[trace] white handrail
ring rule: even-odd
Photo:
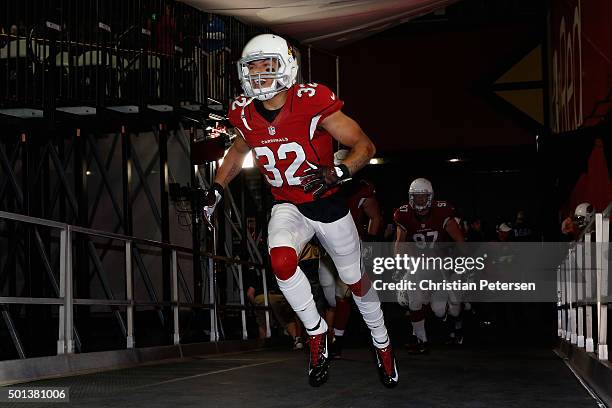
[[[218,341],[218,310],[214,304],[188,304],[180,301],[179,296],[178,273],[178,253],[193,253],[193,249],[152,240],[143,239],[76,226],[60,222],[13,213],[0,211],[0,221],[9,220],[57,229],[60,233],[60,267],[59,298],[5,297],[0,297],[0,304],[22,304],[59,305],[59,316],[57,350],[57,354],[70,354],[75,352],[74,331],[74,304],[91,304],[126,307],[127,322],[126,335],[126,347],[130,349],[135,347],[134,330],[134,307],[140,305],[172,306],[173,321],[173,344],[180,344],[179,311],[181,307],[204,308],[210,308],[211,314],[211,341]],[[124,241],[126,296],[126,301],[92,299],[74,299],[73,294],[72,241],[74,233],[78,233]],[[170,302],[136,302],[134,298],[132,254],[133,245],[138,243],[167,249],[171,251],[171,292],[172,298]],[[263,268],[260,264],[219,256],[215,256],[201,251],[201,255],[209,258],[211,264],[214,260],[237,264],[242,272],[242,265],[253,266]],[[243,321],[243,337],[246,337],[246,315],[243,309],[242,315]],[[267,332],[269,337],[269,311],[266,307]],[[211,284],[212,296],[210,300],[214,302],[214,289]],[[264,293],[267,300],[267,289],[264,280]],[[243,296],[240,305],[244,310],[245,306]]]
[[[579,235],[574,245],[570,247],[567,255],[559,267],[558,274],[559,305],[558,316],[558,333],[559,337],[589,352],[596,352],[599,360],[608,360],[607,332],[608,328],[607,322],[609,299],[609,246],[610,238],[609,224],[612,213],[612,202],[603,211],[596,214]],[[591,250],[594,242],[595,250]],[[595,322],[596,330],[592,329]],[[591,239],[594,234],[595,240]]]

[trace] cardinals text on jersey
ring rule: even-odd
[[[258,113],[251,99],[242,96],[233,101],[229,113],[229,118],[232,125],[237,128],[254,155],[256,164],[271,187],[275,200],[298,204],[313,201],[312,193],[305,193],[300,183],[300,178],[311,163],[328,166],[333,165],[333,149],[332,136],[318,125],[329,115],[341,109],[343,104],[330,89],[320,84],[310,83],[308,84],[296,84],[289,89],[285,103],[275,119],[270,123]],[[337,189],[332,189],[322,196],[328,196],[334,193]]]

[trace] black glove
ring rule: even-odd
[[[203,208],[203,213],[209,223],[214,212],[216,205],[222,200],[224,192],[223,187],[217,183],[213,183],[212,188],[205,191],[201,201]]]
[[[317,198],[330,189],[351,180],[351,175],[346,165],[342,164],[335,166],[318,166],[305,170],[304,174],[301,178],[301,184],[305,193],[312,192],[314,197]]]

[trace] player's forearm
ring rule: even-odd
[[[396,236],[394,244],[394,253],[399,255],[402,244],[406,241],[406,231],[402,229],[402,228],[398,223],[397,228]]]
[[[383,224],[383,220],[380,208],[377,198],[373,196],[367,198],[363,203],[362,207],[369,220],[368,230],[368,234],[372,236],[378,236],[382,230]]]
[[[465,242],[465,240],[464,236],[457,223],[453,220],[452,220],[450,221],[449,221],[446,227],[446,231],[454,242],[458,243]]]
[[[373,217],[372,219],[371,217],[368,227],[368,234],[374,236],[378,236],[382,228],[382,217]]]
[[[214,182],[218,183],[224,188],[239,174],[242,169],[242,164],[244,159],[245,153],[242,153],[231,147],[224,159],[222,164],[217,171]]]
[[[396,254],[396,255],[400,253],[400,247],[402,243],[403,242],[398,239],[397,238],[394,242],[394,254]]]
[[[398,254],[400,251],[400,246],[402,242],[404,242],[400,234],[400,232],[398,232],[394,242],[394,254]]]
[[[346,159],[342,163],[347,166],[349,170],[351,175],[353,175],[368,164],[370,160],[376,153],[376,149],[373,143],[366,137],[364,139],[359,141],[352,147],[350,152]]]

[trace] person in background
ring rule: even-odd
[[[471,242],[486,242],[486,238],[483,229],[482,225],[482,221],[480,217],[473,217],[469,222],[467,234],[466,239]]]
[[[534,233],[533,229],[530,224],[525,211],[523,210],[518,211],[512,231],[512,241],[519,242],[529,242],[533,241],[534,237]]]
[[[594,208],[589,202],[583,202],[576,207],[573,217],[569,216],[562,221],[561,230],[562,234],[569,240],[576,240],[582,231],[591,221],[594,215]]]
[[[274,284],[274,279],[266,279],[268,291],[268,303],[274,317],[282,328],[291,336],[293,343],[293,350],[303,349],[303,344],[301,336],[301,325],[296,315],[282,294]],[[265,305],[265,297],[263,289],[263,280],[260,269],[253,268],[246,271],[243,279],[245,282],[246,296],[250,303],[256,307],[255,313],[256,317],[256,321],[259,329],[259,338],[266,338],[266,319],[264,307]]]
[[[324,317],[326,322],[330,325],[330,333],[333,326],[333,311],[325,297],[324,290],[319,278],[319,273],[320,263],[325,256],[325,251],[321,247],[317,239],[313,238],[310,242],[306,244],[299,257],[298,265],[302,270],[310,282],[311,290],[315,304],[320,315]]]
[[[174,11],[171,3],[167,2],[164,7],[164,11],[162,15],[155,26],[156,41],[157,51],[167,56],[174,55],[175,51],[175,43],[176,21],[174,17]]]
[[[394,212],[394,220],[397,225],[397,232],[395,244],[395,253],[400,255],[403,242],[412,242],[415,248],[433,248],[439,243],[463,243],[465,239],[463,232],[456,220],[454,207],[448,202],[440,200],[434,200],[434,190],[430,181],[423,178],[417,178],[410,184],[408,193],[409,199],[408,204],[403,205]],[[445,319],[449,316],[448,323],[452,325],[451,330],[462,331],[461,308],[461,302],[452,291],[441,291],[422,290],[417,288],[408,294],[408,304],[413,331],[413,335],[407,346],[410,354],[427,354],[429,350],[425,323],[427,310],[431,309],[438,318]],[[455,337],[457,341],[461,342],[461,338]]]
[[[511,239],[513,230],[511,226],[507,223],[501,223],[496,227],[497,237],[496,241],[501,242],[509,242]]]
[[[4,47],[8,42],[8,39],[6,35],[7,34],[3,25],[0,25],[0,48]]]

